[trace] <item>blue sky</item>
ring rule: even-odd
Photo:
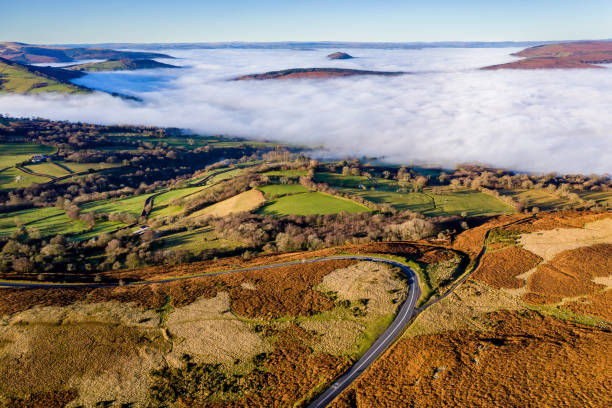
[[[612,38],[612,1],[608,0],[403,0],[372,1],[354,0],[220,0],[213,1],[197,0],[0,0],[2,7],[2,22],[0,26],[0,41],[18,41],[34,43],[158,42],[261,41],[395,41],[400,42],[423,41],[502,41],[594,39]]]

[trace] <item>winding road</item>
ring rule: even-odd
[[[417,276],[413,270],[402,263],[387,259],[370,256],[347,255],[304,260],[245,268],[180,277],[149,281],[134,282],[121,285],[117,283],[96,283],[78,284],[62,283],[54,284],[19,282],[0,281],[0,287],[11,288],[65,288],[69,287],[76,288],[83,287],[90,288],[145,285],[162,283],[241,272],[265,270],[280,267],[337,260],[352,260],[376,262],[399,268],[407,278],[409,285],[409,294],[399,308],[394,320],[355,364],[312,402],[308,407],[312,408],[325,407],[338,395],[345,389],[396,340],[414,315],[416,303],[421,294]]]

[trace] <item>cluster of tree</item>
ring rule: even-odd
[[[412,212],[396,212],[398,213],[376,214],[367,213],[353,214],[338,214],[303,216],[291,216],[280,218],[263,215],[242,213],[212,220],[211,222],[217,237],[241,243],[252,250],[270,252],[282,252],[317,249],[355,243],[395,240],[417,240],[435,235],[438,229],[434,222]]]
[[[9,125],[0,127],[0,142],[35,142],[58,147],[60,150],[57,155],[67,161],[83,163],[92,163],[90,174],[85,174],[63,180],[59,183],[34,184],[30,186],[0,193],[0,206],[6,210],[19,207],[55,205],[56,200],[62,199],[77,203],[141,193],[173,185],[204,169],[208,165],[218,162],[222,159],[231,160],[252,160],[260,157],[271,148],[255,148],[250,145],[241,144],[233,146],[222,145],[218,147],[211,145],[190,149],[180,146],[139,146],[139,150],[117,150],[117,145],[138,143],[129,141],[130,137],[111,137],[111,133],[124,133],[134,135],[167,134],[170,130],[145,127],[107,127],[77,123],[57,122],[36,119],[32,120],[8,121]],[[93,163],[119,163],[116,168],[95,172]],[[111,150],[98,149],[106,146],[114,146]]]
[[[22,276],[29,279],[33,274],[42,280],[58,280],[73,281],[99,279],[98,273],[109,270],[132,269],[147,265],[180,264],[202,258],[182,250],[174,251],[161,249],[162,241],[156,239],[156,233],[151,229],[140,235],[135,235],[130,230],[124,229],[113,234],[103,233],[96,237],[85,241],[71,241],[60,235],[47,239],[42,239],[40,232],[32,228],[19,228],[10,238],[0,240],[0,273],[10,274],[14,277]]]

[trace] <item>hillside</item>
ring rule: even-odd
[[[279,71],[274,71],[258,74],[245,75],[235,78],[235,80],[257,80],[280,79],[285,79],[314,78],[320,79],[331,78],[368,75],[373,76],[394,76],[406,74],[405,72],[395,72],[373,71],[337,68],[295,68]]]
[[[85,71],[89,72],[108,71],[132,70],[165,68],[180,68],[177,66],[163,63],[150,59],[141,59],[121,58],[119,59],[110,59],[106,61],[81,64],[68,66],[65,69],[73,71]]]
[[[596,64],[612,63],[612,41],[585,41],[583,42],[561,43],[531,47],[512,55],[522,57],[525,59],[509,63],[490,66],[482,68],[486,70],[509,69],[575,69],[602,68]]]
[[[327,57],[328,59],[337,60],[349,59],[353,59],[354,57],[347,53],[341,52],[336,52],[329,54]]]
[[[77,93],[85,93],[90,91],[87,88],[71,84],[69,80],[83,76],[78,72],[68,71],[63,69],[48,67],[38,67],[20,64],[0,57],[0,93],[15,93],[24,94],[48,92]]]
[[[612,290],[612,180],[607,176],[528,174],[470,165],[450,169],[390,166],[350,160],[319,162],[306,157],[303,148],[186,133],[178,129],[122,125],[108,126],[0,116],[0,289],[0,407],[128,406],[133,407],[281,407],[534,406],[608,406],[608,377]]]
[[[559,212],[538,215],[534,217],[516,216],[496,219],[460,234],[455,241],[455,249],[475,254],[486,244],[480,264],[467,280],[453,290],[452,294],[423,311],[389,352],[376,362],[330,406],[336,408],[375,406],[396,407],[417,406],[430,407],[451,406],[455,407],[538,406],[546,407],[609,406],[607,367],[610,363],[607,351],[611,346],[612,294],[610,277],[612,273],[612,219],[610,213]]]
[[[70,62],[88,59],[117,59],[121,58],[138,59],[165,58],[173,58],[164,54],[149,52],[142,52],[122,51],[100,48],[79,48],[32,45],[23,43],[11,42],[0,42],[0,57],[23,64],[44,63],[53,63]]]

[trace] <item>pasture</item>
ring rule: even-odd
[[[11,167],[0,171],[0,190],[8,190],[27,187],[34,183],[43,183],[47,182],[51,180],[51,178],[37,176],[26,173],[16,168]]]
[[[345,212],[350,213],[357,213],[370,211],[368,208],[350,200],[336,197],[324,193],[314,192],[302,193],[284,196],[279,198],[264,206],[259,212],[266,214],[282,216],[287,215],[304,215],[329,214]]]
[[[134,215],[135,217],[139,217],[144,207],[144,204],[147,198],[153,194],[152,193],[145,194],[119,199],[115,199],[103,200],[87,203],[81,206],[81,210],[84,214],[92,211],[106,213],[128,213]]]
[[[50,154],[54,153],[56,149],[53,147],[39,144],[17,143],[0,143],[0,169],[13,166],[24,161],[28,160],[33,156],[39,154]]]
[[[275,185],[268,185],[260,187],[259,186],[259,190],[263,192],[267,198],[273,198],[286,195],[309,192],[309,190],[305,187],[300,184],[277,184]]]

